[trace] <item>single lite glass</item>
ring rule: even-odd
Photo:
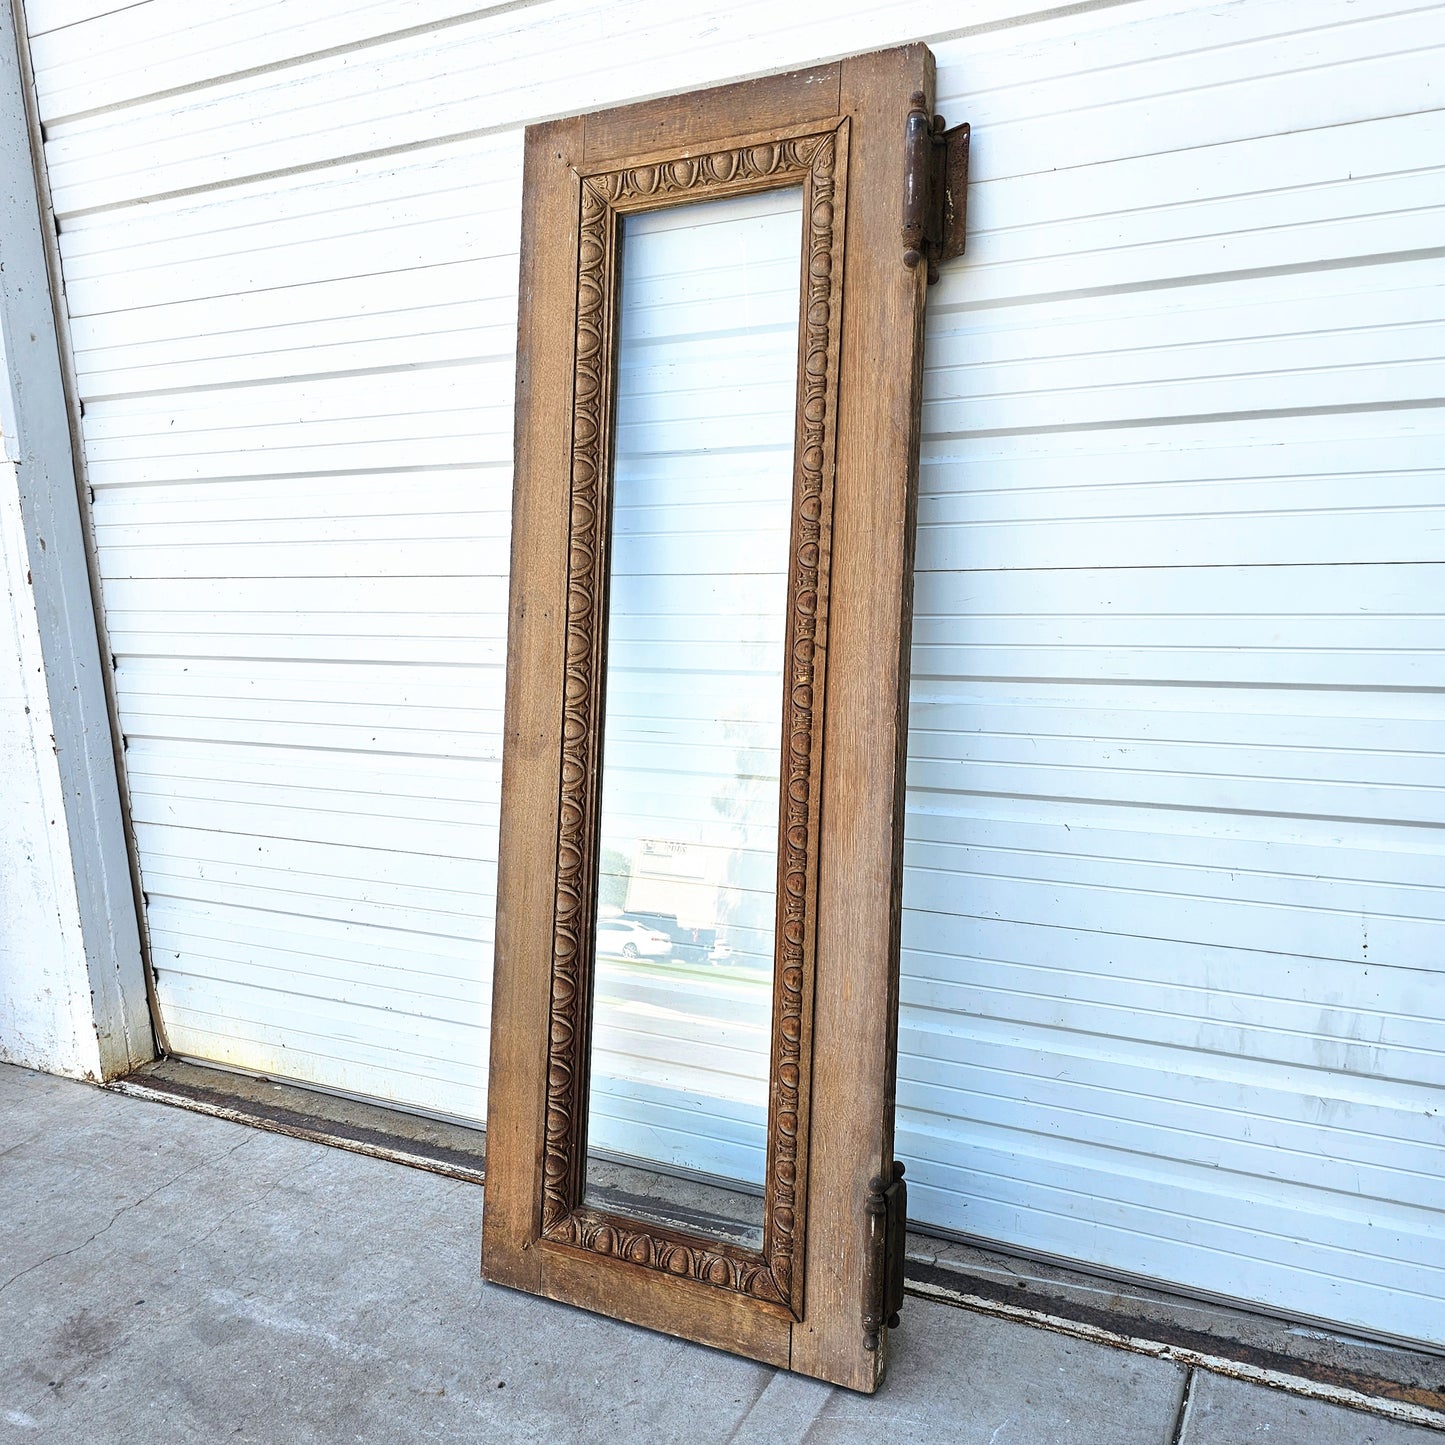
[[[627,216],[622,231],[606,689],[602,753],[598,901],[589,1112],[587,1201],[757,1246],[761,1239],[773,976],[788,552],[793,476],[802,196],[797,187]]]

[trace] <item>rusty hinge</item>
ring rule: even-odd
[[[864,1283],[865,1306],[862,1321],[865,1332],[864,1347],[871,1352],[878,1349],[882,1327],[896,1328],[904,1295],[904,1263],[906,1243],[907,1197],[903,1163],[894,1162],[888,1184],[881,1175],[871,1180],[866,1207],[869,1234]]]
[[[905,265],[911,268],[926,260],[929,285],[938,281],[938,264],[963,254],[965,248],[966,204],[970,127],[966,122],[947,130],[942,116],[929,116],[924,93],[914,92],[905,127],[905,181],[902,228]]]

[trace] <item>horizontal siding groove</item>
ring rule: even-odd
[[[244,1066],[253,1045],[275,1049],[278,1060],[297,1053],[298,1063],[304,1068],[307,1055],[337,1064],[370,1067],[379,1058],[388,1058],[394,1049],[396,1072],[415,1079],[464,1084],[464,1074],[437,1064],[436,1055],[358,1039],[342,1039],[339,1044],[327,1033],[306,1028],[303,1019],[288,1020],[284,1027],[262,1020],[247,1020],[243,1014],[234,1018],[188,1007],[184,1000],[171,995],[169,999],[177,1025],[186,1041],[175,1048],[178,1056],[203,1057]],[[458,1033],[467,1036],[471,1045],[485,1053],[487,1033],[482,1025],[455,1024]],[[198,1050],[192,1046],[203,1038],[209,1043]],[[276,1070],[282,1073],[295,1073],[294,1068]],[[331,1087],[344,1087],[333,1079]],[[237,1022],[247,1026],[238,1031]]]
[[[1217,1254],[1218,1279],[1226,1279],[1239,1262],[1252,1259],[1278,1267],[1278,1248],[1295,1241],[1287,1223],[1272,1231],[1241,1230],[1211,1242],[1201,1242],[1199,1248],[1208,1254]],[[1105,1223],[1100,1225],[1101,1232],[1116,1232],[1122,1240],[1135,1235],[1142,1246],[1149,1240],[1166,1246],[1174,1233],[1165,1226],[1164,1221],[1190,1219],[1188,1212],[1158,1210],[1155,1229],[1133,1224],[1127,1229]],[[1347,1267],[1348,1249],[1314,1246],[1324,1257],[1318,1264],[1290,1264],[1289,1271],[1314,1276],[1326,1287],[1338,1277],[1338,1271]],[[1433,1303],[1432,1284],[1415,1281],[1415,1288],[1403,1282],[1371,1287],[1380,1291],[1379,1305],[1388,1308],[1390,1299],[1398,1293],[1403,1306],[1413,1299],[1426,1309]],[[1030,1209],[1030,1213],[1067,1224],[1071,1214],[1066,1208],[1050,1209],[1039,1206]],[[991,1202],[991,1196],[977,1189],[959,1188],[959,1197],[982,1204]],[[973,1166],[981,1182],[989,1181],[997,1185],[1006,1181],[1009,1176]],[[1056,1188],[1065,1201],[1084,1198],[1084,1191]],[[910,1198],[916,1189],[925,1196],[938,1187],[928,1184],[910,1185]]]
[[[32,0],[26,7],[28,20],[27,31],[31,38],[44,34],[50,35],[96,19],[149,4],[151,0],[97,0],[98,8],[91,13],[73,14],[66,19],[63,6],[57,10],[43,0]],[[46,15],[49,19],[37,19]]]
[[[150,652],[117,648],[112,655],[115,662],[163,662],[268,663],[283,660],[313,668],[340,667],[350,665],[351,660],[338,658],[321,652],[311,653],[297,652],[284,655],[240,652],[206,653],[189,650],[169,649]],[[491,672],[503,664],[500,659],[490,661],[465,658],[459,658],[444,665],[452,668]],[[415,661],[398,658],[367,657],[366,665],[373,669],[403,668],[409,671],[415,667]]]
[[[250,68],[208,75],[203,79],[162,90],[128,96],[105,105],[43,115],[48,131],[62,135],[66,127],[101,119],[114,120],[127,111],[272,76],[330,60],[345,61],[358,54],[468,26],[493,17],[531,9],[557,9],[542,0],[508,0],[363,38],[340,45],[301,52]],[[994,7],[1005,12],[997,18],[917,38],[934,41],[961,40],[1061,18],[1140,3],[1140,0],[1081,0],[1073,5],[1027,8],[1009,15],[1007,4]],[[511,121],[512,126],[538,123],[576,112],[564,107],[555,111],[528,113]],[[330,158],[291,168],[259,172],[249,179],[273,179],[333,162]],[[621,27],[623,5],[611,4],[573,6],[577,10],[608,15]],[[401,146],[338,157],[334,163],[402,153],[411,147]],[[776,62],[731,73],[731,78],[745,80],[776,73]],[[799,67],[824,64],[848,53],[799,56]],[[42,59],[36,65],[44,80],[42,98],[52,91],[54,82]],[[671,91],[661,90],[626,94],[627,102],[646,100]],[[451,138],[465,138],[503,128],[499,126],[452,133]],[[594,100],[591,110],[617,103],[613,98]],[[183,189],[142,201],[194,193]],[[31,30],[32,41],[56,32]],[[430,137],[416,145],[425,146],[444,142]],[[754,5],[737,7],[743,11],[759,9]]]
[[[1194,803],[1175,803],[1153,799],[1132,799],[1107,796],[1029,792],[1030,797],[1045,803],[1065,803],[1086,806],[1103,806],[1150,809],[1163,811],[1254,818],[1268,818],[1345,824],[1376,823],[1391,827],[1439,831],[1442,825],[1438,820],[1378,817],[1371,813],[1342,813],[1202,805]],[[1005,790],[930,785],[916,785],[920,791],[951,797],[993,798],[1008,799],[1019,795]]]
[[[546,0],[502,0],[495,4],[471,10],[457,16],[434,18],[420,24],[326,48],[308,51],[255,67],[210,76],[192,83],[126,98],[107,105],[73,111],[68,114],[45,116],[47,128],[115,114],[145,103],[176,98],[225,84],[271,75],[321,60],[345,57],[412,37],[426,35],[467,24],[488,15],[524,10],[546,4]],[[32,32],[32,39],[55,33],[51,31]]]
[[[1281,1242],[1299,1244],[1295,1214],[1288,1202],[1253,1209],[1258,1226],[1242,1226],[1237,1211],[1251,1202],[1248,1190],[1259,1182],[1254,1176],[1237,1181],[1206,1164],[1196,1164],[1182,1172],[1179,1194],[1188,1202],[1183,1208],[1167,1208],[1154,1201],[1165,1193],[1153,1190],[1137,1224],[1128,1227],[1142,1242],[1154,1237],[1167,1242],[1169,1231],[1154,1232],[1168,1219],[1191,1220],[1207,1249],[1211,1235],[1244,1260],[1267,1244],[1277,1251]],[[1049,1204],[1060,1197],[1081,1196],[1087,1192],[1070,1181],[1082,1172],[1071,1141],[1031,1134],[1022,1138],[1017,1153],[1021,1173],[1003,1193],[1017,1195],[1025,1190],[1038,1197],[1030,1212],[1051,1213]],[[1389,1231],[1394,1243],[1383,1242],[1373,1260],[1381,1265],[1385,1282],[1373,1287],[1430,1296],[1429,1276],[1442,1274],[1439,1265],[1423,1264],[1412,1251],[1429,1240],[1407,1224]],[[1334,1234],[1334,1238],[1311,1238],[1303,1258],[1289,1267],[1306,1272],[1323,1264],[1333,1272],[1348,1270],[1349,1227],[1369,1227],[1364,1211],[1343,1207],[1318,1213],[1321,1235]],[[1151,1184],[1148,1155],[1124,1153],[1096,1172],[1100,1182],[1105,1175]],[[980,1184],[996,1171],[983,1148],[965,1171]],[[1076,1167],[1054,1172],[1047,1182],[1030,1176],[1048,1167],[1051,1153]],[[966,1198],[973,1191],[967,1184],[959,1192]],[[1421,1273],[1428,1277],[1422,1289]]]
[[[1199,899],[1201,895],[1194,893],[1173,893],[1165,889],[1152,889],[1121,884],[1080,883],[1064,879],[1053,879],[1049,885],[1063,893],[1071,889],[1090,889],[1118,895],[1136,895],[1149,900],[1177,898]],[[1405,921],[1435,923],[1440,920],[1428,916],[1371,912],[1372,921],[1395,922]],[[922,869],[915,865],[908,870],[915,876],[931,873],[950,878],[967,878],[973,876],[968,869]],[[1314,905],[1307,910],[1313,914],[1358,920],[1358,914],[1353,910],[1333,910]],[[930,908],[921,904],[915,908],[919,915],[938,913],[950,917],[970,917],[968,913],[953,909],[949,910]],[[1267,907],[1288,912],[1289,906],[1272,901]],[[1391,967],[1390,962],[1375,960],[1374,967]],[[1360,1009],[1361,1017],[1369,1016],[1369,1011]],[[984,877],[994,876],[1007,877],[1007,874],[995,875],[979,874]],[[1000,914],[992,913],[984,916],[999,918]],[[1148,937],[1142,933],[1133,937]],[[1020,923],[1027,920],[1008,920]]]
[[[1342,402],[1294,407],[1242,409],[1208,413],[1183,413],[1158,417],[1114,418],[1053,424],[1035,424],[1001,427],[978,427],[951,431],[935,429],[928,433],[931,443],[1012,437],[1082,434],[1116,430],[1130,431],[1179,426],[1204,426],[1212,423],[1379,414],[1417,410],[1434,410],[1445,406],[1445,396],[1422,397],[1353,403]]]
[[[1047,869],[1061,862],[1076,862],[1081,855],[1057,849],[1036,848],[1029,849],[970,844],[925,844],[920,842],[915,845],[915,853],[925,848],[946,848],[983,855],[982,862],[994,864],[995,873],[980,864],[970,868],[965,861],[958,862],[953,869],[938,869],[940,873],[1008,877],[1019,877],[1017,870],[1031,866]],[[1158,859],[1148,855],[1141,856],[1119,853],[1089,853],[1084,855],[1090,863],[1117,864],[1167,875],[1173,872],[1198,874],[1200,864]],[[1260,883],[1277,883],[1284,879],[1296,885],[1311,876],[1293,872],[1236,866],[1229,870],[1231,884],[1257,879]],[[1445,907],[1445,890],[1438,884],[1394,884],[1395,888],[1424,894],[1423,903],[1438,896]],[[1367,886],[1379,880],[1341,875],[1332,876],[1328,881],[1331,885],[1352,883]],[[1416,918],[1430,915],[1394,914],[1394,917]],[[911,861],[905,865],[911,870],[921,866]],[[1356,1002],[1355,1007],[1368,1014],[1369,1010]],[[1189,895],[1195,897],[1205,896],[1196,892]],[[920,908],[920,911],[945,911]],[[1237,896],[1220,894],[1220,898]],[[945,910],[952,916],[954,910]]]
[[[984,924],[1005,923],[1033,930],[1053,930],[1061,934],[1079,935],[1081,940],[1091,935],[1101,935],[1111,940],[1122,939],[1149,944],[1165,944],[1176,950],[1186,947],[1206,948],[1211,945],[1198,940],[1182,939],[1165,933],[1137,932],[1121,935],[1109,929],[1092,927],[1080,922],[1053,923],[1037,918],[1017,919],[1002,919],[996,914],[976,914],[959,910],[948,913],[934,915],[967,924]],[[1309,955],[1294,950],[1272,949],[1255,944],[1250,947],[1250,953],[1261,958],[1302,959],[1312,962],[1332,963],[1346,961],[1329,954]],[[1429,964],[1400,963],[1376,959],[1363,961],[1369,968],[1420,974],[1423,982],[1439,971]],[[922,919],[930,910],[910,908]]]
[[[219,291],[197,296],[188,296],[148,305],[122,304],[120,296],[112,296],[110,305],[90,312],[82,302],[71,314],[72,321],[82,323],[92,316],[102,316],[119,312],[155,312],[198,302],[221,302],[238,295],[233,291]],[[472,258],[443,257],[433,262],[404,266],[379,266],[375,269],[352,270],[326,278],[325,282],[344,281],[379,282],[383,280],[393,280],[398,276],[434,270],[445,273],[452,268],[468,264]],[[270,294],[306,290],[320,282],[304,279],[278,285],[252,289]],[[487,259],[511,263],[511,269],[515,270],[517,252],[501,252]],[[246,297],[254,304],[253,296]]]
[[[1138,294],[1151,294],[1215,285],[1224,282],[1267,280],[1294,276],[1344,272],[1409,262],[1445,259],[1445,247],[1424,247],[1397,251],[1382,251],[1365,256],[1254,267],[1233,268],[1155,279],[1032,293],[1026,295],[949,300],[945,299],[936,304],[938,311],[956,314],[996,310],[1023,305],[1049,304],[1098,298],[1115,298]],[[1248,416],[1248,412],[1235,412],[1232,416]]]
[[[263,378],[113,392],[87,392],[83,399],[86,404],[144,399],[157,397],[199,395],[257,387],[291,385],[298,381],[316,382],[400,375],[408,373],[442,371],[491,362],[514,365],[514,353],[509,349],[504,351],[471,353],[464,357],[412,362],[393,366],[362,367],[329,371],[300,372],[293,374],[276,374]]]
[[[312,175],[320,168],[315,162],[299,164],[132,198],[126,200],[56,212],[56,218],[61,224],[103,215],[121,213],[154,204],[160,204],[223,192],[247,185]],[[513,122],[486,127],[478,127],[420,140],[355,152],[327,159],[324,165],[335,168],[436,150],[453,144],[517,132],[518,128]],[[524,0],[524,3],[546,3],[546,0]]]
[[[1126,1036],[1097,1028],[1093,1029],[1075,1024],[1054,1026],[1034,1019],[1017,1021],[1032,1031],[1047,1033],[1052,1030],[1087,1039],[1122,1041]],[[1423,1082],[1418,1077],[1384,1072],[1351,1071],[1353,1077],[1379,1083],[1421,1087],[1434,1087],[1438,1081],[1438,1066],[1432,1071],[1437,1078]],[[1212,1054],[1232,1059],[1239,1051],[1208,1047],[1197,1042],[1186,1045],[1155,1041],[1151,1047],[1176,1050],[1191,1056]],[[970,990],[983,997],[994,993],[999,1004],[1008,999],[1036,997],[1040,999],[1057,997],[1057,995],[1032,995],[1020,988],[1003,989],[975,983]],[[1262,1035],[1274,1040],[1317,1040],[1317,1035],[1304,1030],[1290,1030],[1278,1025],[1252,1026]],[[1438,1050],[1396,1043],[1390,1048],[1408,1062],[1438,1062]],[[1176,1016],[1169,1010],[1137,1005],[1133,1011],[1141,1018],[1165,1019]],[[931,1016],[952,1017],[952,1010],[921,1003],[914,1003],[921,1020]],[[1334,1074],[1335,1068],[1311,1070],[1309,1065],[1290,1060],[1281,1064],[1293,1072]],[[957,1032],[956,1037],[969,1038],[968,1030]],[[1199,988],[1195,992],[1207,995],[1211,990]],[[1001,1010],[997,1017],[1008,1018]],[[1377,1019],[1388,1017],[1376,1014]]]
[[[284,969],[278,966],[273,971],[277,978],[270,986],[252,982],[249,987],[326,1002],[335,996],[335,990],[325,986],[324,976],[305,974],[292,975],[293,964]],[[231,942],[229,935],[217,937],[202,933],[192,934],[187,935],[199,940],[201,947],[195,948],[188,942],[187,947],[201,963],[221,964],[230,961],[225,956],[207,952],[205,946]],[[407,937],[443,939],[456,943],[455,936],[398,927],[390,928],[372,921],[367,928],[383,936],[379,947],[386,947],[385,935],[390,934],[402,939]],[[389,1002],[364,1006],[378,1008],[401,1017],[432,1018],[430,1014],[422,1012],[411,1013],[393,997],[394,991],[388,989]],[[298,959],[333,960],[336,956],[321,949],[287,948],[287,958]],[[274,910],[257,908],[252,910],[279,919],[289,918],[311,920],[310,914],[288,914]],[[426,979],[456,977],[423,969],[416,971],[415,978],[423,985]],[[199,979],[207,978],[204,968],[187,969],[187,977]],[[246,912],[245,906],[232,903],[227,908]],[[260,964],[248,960],[247,968],[265,968]],[[348,1006],[359,1006],[354,998],[345,998]],[[424,994],[427,989],[420,987],[413,992]],[[474,985],[470,990],[471,997],[477,994]],[[161,975],[166,972],[163,965],[157,970]],[[456,980],[460,986],[468,981]],[[212,978],[225,978],[215,974]]]
[[[1209,1208],[1232,1207],[1235,1212],[1250,1205],[1249,1195],[1226,1195],[1194,1186],[1182,1192],[1181,1208],[1167,1209],[1154,1205],[1143,1206],[1139,1218],[1126,1227],[1107,1220],[1099,1224],[1101,1235],[1115,1235],[1119,1243],[1134,1238],[1137,1259],[1150,1260],[1152,1243],[1165,1248],[1184,1220],[1190,1221],[1201,1237],[1198,1246],[1207,1256],[1216,1252],[1229,1262],[1218,1278],[1229,1278],[1227,1271],[1258,1262],[1307,1283],[1312,1276],[1326,1287],[1349,1267],[1350,1246],[1312,1240],[1305,1259],[1292,1259],[1286,1271],[1279,1263],[1280,1247],[1297,1243],[1289,1217],[1273,1222],[1273,1227],[1243,1228],[1229,1220],[1199,1217]],[[1025,1191],[1039,1198],[1027,1211],[1039,1223],[1053,1219],[1066,1226],[1071,1211],[1086,1194],[1084,1189],[1027,1177],[1010,1181],[1002,1165],[973,1161],[968,1171],[969,1184],[952,1184],[962,1200],[982,1204],[994,1198],[981,1187],[988,1184],[1005,1197]],[[1407,1250],[1374,1257],[1386,1282],[1369,1285],[1376,1309],[1398,1297],[1401,1309],[1429,1307],[1436,1286],[1428,1276],[1423,1280],[1413,1270]],[[916,1186],[924,1198],[945,1191],[929,1181]],[[1114,1180],[1103,1175],[1093,1182],[1102,1186]],[[1423,1241],[1416,1235],[1408,1243],[1418,1246]],[[1129,1179],[1128,1170],[1121,1170],[1118,1178]]]
[[[372,467],[342,467],[280,472],[224,474],[207,477],[205,481],[209,486],[236,483],[321,480],[335,478],[360,478],[397,475],[398,468],[389,464]],[[463,472],[477,470],[509,471],[511,460],[478,458],[436,463],[407,463],[405,469],[408,474],[422,475]],[[159,478],[132,479],[110,483],[90,481],[94,492],[149,489],[174,486],[193,479]]]
[[[1442,749],[1437,746],[1425,748],[1373,748],[1358,744],[1334,746],[1313,743],[1308,751],[1325,755],[1338,754],[1341,758],[1440,759]],[[1031,742],[1072,742],[1078,739],[1075,733],[1050,731],[1046,727],[1026,733],[999,729],[971,728],[967,731],[972,744],[985,739]],[[1197,740],[1188,738],[1163,738],[1153,735],[1143,738],[1128,734],[1091,731],[1088,741],[1099,746],[1128,744],[1132,747],[1168,748],[1201,746]],[[1292,753],[1300,751],[1298,744],[1263,741],[1240,742],[1215,738],[1208,743],[1209,748],[1255,752],[1267,755],[1272,752]],[[911,736],[921,739],[956,737],[956,730],[949,728],[931,728],[915,722],[910,728]],[[1276,781],[1311,781],[1309,777],[1281,774],[1276,776]],[[1443,774],[1438,783],[1399,784],[1406,787],[1435,787],[1445,783]],[[1170,769],[1171,775],[1191,776],[1187,769]]]
[[[1254,1150],[1258,1165],[1253,1169],[1239,1162],[1232,1163],[1231,1174],[1242,1181],[1255,1180],[1266,1186],[1308,1171],[1318,1160],[1313,1156],[1272,1143]],[[1397,1177],[1381,1179],[1382,1192],[1375,1194],[1361,1192],[1350,1195],[1362,1213],[1373,1204],[1398,1202],[1399,1193],[1407,1187],[1417,1189],[1420,1201],[1416,1206],[1424,1217],[1422,1223],[1428,1224],[1430,1201],[1428,1185],[1432,1175],[1397,1171]],[[1060,1115],[1063,1123],[1073,1123],[1081,1131],[1076,1137],[1056,1127],[1049,1130],[1024,1128],[1014,1125],[1022,1135],[1045,1147],[1062,1139],[1087,1140],[1091,1123],[1113,1117],[1112,1112],[1092,1115],[1083,1109]],[[1161,1138],[1142,1148],[1117,1151],[1127,1157],[1130,1153],[1145,1161],[1170,1145],[1185,1150],[1198,1146],[1201,1137],[1192,1129],[1181,1126],[1160,1129]],[[949,1108],[919,1113],[945,1119],[952,1115],[971,1113],[986,1105],[989,1095],[970,1096],[967,1090],[959,1090],[953,1098],[943,1101]],[[1339,1140],[1341,1147],[1351,1147],[1355,1141],[1347,1135]],[[1247,1121],[1248,1115],[1240,1115],[1241,1122]],[[1207,1168],[1209,1161],[1199,1160]]]
[[[400,759],[429,759],[436,756],[435,752],[373,747],[347,747],[343,742],[309,743],[290,740],[283,742],[252,738],[207,737],[206,742],[218,750],[227,748],[266,749],[350,755],[369,760]],[[169,734],[140,731],[126,731],[127,748],[138,743],[189,743],[196,740],[194,734]],[[500,757],[499,753],[488,754],[483,752],[472,755],[476,760],[497,762]],[[213,825],[199,823],[193,826],[202,828]]]
[[[1219,679],[1188,679],[1161,677],[1120,678],[1112,677],[1064,676],[1054,673],[1033,676],[1017,673],[993,675],[981,672],[962,674],[918,671],[913,674],[913,682],[950,682],[966,680],[971,682],[1050,685],[1063,684],[1078,687],[1141,687],[1198,690],[1216,689],[1222,684]],[[1430,696],[1445,691],[1445,687],[1378,684],[1336,684],[1309,682],[1269,682],[1231,679],[1226,683],[1231,689],[1262,692],[1339,693],[1418,695]],[[1052,572],[1075,570],[1121,572],[1154,570],[1150,568],[1111,567],[1080,569],[1055,568],[1043,569],[1008,569],[1011,573],[1044,570]],[[1395,565],[1376,563],[1339,563],[1335,566],[1377,567]],[[1200,571],[1225,570],[1238,564],[1219,564],[1217,568],[1199,567]],[[989,569],[960,569],[959,575],[972,575]],[[1303,567],[1311,564],[1274,564],[1271,570],[1292,565]],[[1231,656],[1237,656],[1241,648],[1224,649]],[[1371,658],[1380,655],[1371,651]]]
[[[150,871],[154,886],[148,891],[148,897],[173,903],[191,904],[195,903],[236,902],[229,897],[221,899],[215,890],[222,887],[239,890],[249,885],[218,882],[214,871],[209,875],[192,878],[166,871],[167,857],[153,852],[150,856]],[[305,918],[328,917],[317,912],[318,904],[341,908],[354,901],[367,902],[372,900],[342,898],[333,892],[311,891],[301,886],[308,875],[292,870],[253,870],[274,873],[276,878],[265,880],[268,891],[283,898],[298,900],[295,907],[268,910],[281,914]],[[476,928],[467,934],[480,942],[489,936],[472,908],[475,895],[463,889],[447,889],[439,884],[427,883],[426,913],[459,917]],[[339,873],[309,875],[328,884],[352,882],[365,885],[375,883],[374,879],[359,878],[351,879]],[[449,895],[455,903],[451,908],[442,907],[435,894]],[[304,908],[299,904],[302,899],[311,900]],[[378,905],[401,909],[404,905]],[[455,937],[454,932],[436,936]],[[249,906],[260,910],[259,902]]]

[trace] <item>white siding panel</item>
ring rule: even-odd
[[[117,8],[51,34],[46,2],[39,6],[40,28],[31,45],[38,85],[47,99],[47,113],[70,114],[123,105],[139,97],[169,90],[189,91],[239,73],[289,64],[316,51],[354,47],[382,40],[413,26],[434,26],[462,15],[517,7],[509,0],[490,6],[471,0],[369,0],[339,6],[332,0],[212,0],[201,13],[187,0],[150,0],[146,4]]]
[[[245,13],[215,15],[206,26],[181,23],[182,0],[149,0],[139,15],[119,14],[34,45],[44,118],[53,133],[61,169],[72,154],[62,133],[75,130],[82,185],[99,182],[98,192],[60,199],[61,211],[128,203],[184,188],[203,186],[446,138],[794,67],[933,34],[939,16],[930,1],[808,0],[782,11],[770,0],[742,0],[724,7],[675,7],[652,0],[540,0],[482,5],[461,0],[384,0],[337,15],[329,0],[289,1],[286,27],[277,23],[278,0],[229,0]],[[983,31],[1043,9],[1029,0],[972,0],[968,23]],[[103,165],[84,165],[106,147],[101,109],[125,109],[126,131],[115,135],[121,188],[107,188]],[[199,140],[201,165],[186,168]],[[1181,0],[1167,0],[1152,9],[1177,10]],[[165,117],[195,109],[172,126]]]
[[[146,0],[28,0],[25,10],[28,31],[32,39],[46,32],[97,19]]]
[[[10,452],[20,450],[12,436],[0,438],[0,776],[4,781],[4,815],[0,822],[0,1062],[95,1079],[103,1068],[95,1027],[95,1014],[64,808],[64,781],[55,757],[52,715],[31,578],[31,564],[20,506],[22,480]],[[13,402],[7,387],[3,397],[8,410]]]
[[[466,4],[459,0],[228,0],[199,16],[178,1],[28,0],[84,420],[93,511],[164,1021],[180,1051],[463,1117],[483,1117],[503,682],[521,129],[529,121],[926,37],[939,57],[940,110],[974,125],[969,250],[929,298],[906,859],[898,1135],[919,1221],[982,1239],[1381,1332],[1443,1342],[1445,781],[1439,699],[1445,691],[1445,369],[1445,116],[1439,96],[1445,5],[1417,0],[1139,0],[1038,18],[1025,0],[972,4],[959,31],[934,3],[662,7],[649,0]],[[666,1088],[668,1040],[651,1039],[665,1061],[624,1103],[657,1134],[751,1169],[756,1126]],[[686,656],[643,627],[618,628],[619,657],[662,673],[709,660],[705,636]],[[658,686],[630,698],[674,726],[719,716],[715,700]],[[718,566],[742,569],[750,541],[702,498],[694,520],[716,535]],[[706,1062],[725,1072],[756,1040],[720,1033]],[[656,580],[659,611],[691,578]],[[634,804],[666,816],[665,789]]]
[[[940,13],[920,0],[880,7],[875,0],[791,6],[785,17],[765,0],[682,13],[643,1],[482,8],[452,27],[363,47],[302,61],[277,73],[246,76],[171,95],[159,84],[153,18],[133,18],[129,28],[144,30],[149,65],[117,73],[127,111],[122,132],[106,114],[67,119],[76,100],[88,111],[102,92],[84,83],[74,50],[42,90],[42,111],[52,131],[57,209],[64,214],[437,141],[736,76],[798,66],[911,37],[938,37]],[[1445,27],[1435,7],[1399,0],[1359,13],[1348,0],[1319,0],[1306,15],[1288,0],[1256,0],[1252,14],[1230,16],[1230,44],[1217,44],[1209,11],[1177,3],[1130,3],[1104,25],[1091,20],[1054,22],[1052,40],[1029,47],[1028,94],[1019,95],[1018,45],[1005,33],[970,35],[939,91],[950,102],[964,98],[979,126],[1032,128],[1012,150],[1034,171],[1242,139],[1378,117],[1370,76],[1397,54],[1445,45]],[[996,0],[969,6],[968,21],[980,29],[1025,5]],[[1420,110],[1432,104],[1423,72],[1399,109]],[[995,180],[995,165],[980,155],[978,180]],[[1287,43],[1302,73],[1279,64]],[[621,36],[637,47],[636,64],[627,63]],[[192,63],[193,87],[204,78]]]
[[[1441,115],[1398,115],[1436,103],[1429,67],[1388,46],[1332,61],[1339,44],[1410,33],[1428,46],[1443,17],[1438,8],[1299,37],[1277,97],[1247,115],[1290,133],[1228,140],[1189,103],[1234,47],[1174,63],[1180,105],[1123,98],[1093,76],[1056,145],[1035,118],[1034,49],[1014,52],[1015,88],[970,93],[971,54],[940,47],[942,107],[974,121],[982,180],[971,198],[970,262],[946,274],[930,308],[913,693],[898,1127],[919,1215],[969,1235],[1439,1342],[1445,1243],[1440,1201],[1445,840],[1440,722],[1442,546],[1439,205]],[[1358,124],[1311,131],[1332,101],[1309,64],[1348,66],[1366,85],[1334,112]],[[1111,158],[1109,141],[1132,114],[1153,155]],[[1372,132],[1398,143],[1376,166],[1353,166]],[[1078,162],[1103,113],[1098,165]]]

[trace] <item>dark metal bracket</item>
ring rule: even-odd
[[[911,268],[926,260],[929,285],[937,282],[939,264],[962,254],[965,248],[966,204],[970,134],[967,122],[946,130],[943,116],[929,116],[924,93],[914,92],[905,125],[905,181],[902,226],[905,265]]]
[[[893,1162],[890,1183],[881,1176],[872,1179],[866,1205],[869,1235],[868,1251],[865,1268],[863,1326],[865,1331],[864,1348],[875,1352],[879,1346],[882,1328],[897,1328],[904,1295],[904,1265],[906,1246],[907,1196],[903,1163]]]

